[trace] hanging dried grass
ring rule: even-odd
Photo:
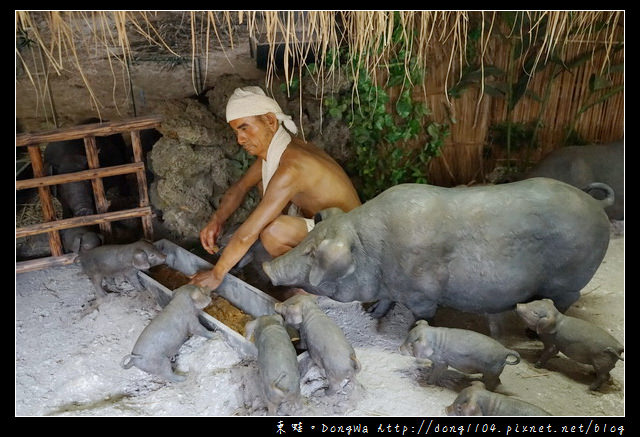
[[[404,50],[405,56],[403,60],[408,73],[411,59],[424,68],[429,66],[429,48],[436,44],[448,43],[449,51],[444,92],[451,81],[449,75],[455,71],[460,73],[466,61],[467,32],[471,13],[482,15],[481,55],[480,60],[483,68],[487,53],[488,42],[494,30],[495,12],[440,11],[192,11],[187,15],[190,22],[191,60],[204,56],[206,60],[212,48],[211,40],[215,34],[217,46],[223,49],[234,46],[234,25],[244,25],[251,37],[262,33],[271,46],[265,82],[269,87],[276,75],[274,50],[277,43],[284,43],[284,78],[289,84],[294,74],[302,74],[305,60],[309,53],[314,53],[319,60],[317,79],[322,90],[324,81],[333,79],[339,68],[334,64],[326,66],[322,61],[342,47],[346,48],[348,56],[367,71],[375,81],[377,71],[387,68],[392,54]],[[89,93],[92,104],[98,110],[102,106],[93,92],[90,79],[85,72],[81,48],[90,49],[83,26],[90,29],[93,51],[103,51],[127,72],[131,55],[130,36],[134,33],[175,56],[185,57],[167,42],[152,22],[157,14],[152,11],[16,11],[16,31],[27,31],[30,39],[39,46],[50,68],[57,74],[70,69],[80,76]],[[602,73],[610,60],[609,55],[613,46],[618,43],[624,11],[519,11],[525,19],[519,20],[520,26],[509,30],[511,37],[543,32],[542,44],[536,48],[536,63],[547,59],[558,48],[569,42],[583,44],[596,42],[605,45],[607,55],[599,68]],[[17,57],[33,85],[39,78],[29,70],[28,64],[16,46]],[[402,33],[402,47],[392,47],[392,33],[396,24]],[[192,62],[193,87],[198,90],[196,62]],[[224,29],[230,39],[223,41],[220,35]],[[355,82],[359,80],[359,70],[352,71]],[[295,62],[297,71],[291,67]]]

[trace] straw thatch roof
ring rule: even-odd
[[[184,13],[190,32],[182,38],[171,41],[166,32],[163,34],[157,11],[16,11],[16,55],[22,63],[19,45],[28,43],[37,44],[54,71],[75,69],[90,89],[92,84],[84,72],[82,47],[88,45],[108,53],[111,58],[125,66],[131,55],[131,41],[142,38],[149,44],[176,56],[205,55],[217,48],[233,47],[240,35],[262,35],[267,43],[284,42],[285,52],[295,60],[304,60],[310,50],[322,59],[344,47],[351,58],[359,60],[370,72],[387,67],[392,54],[404,53],[406,66],[412,60],[426,69],[429,65],[429,49],[436,45],[446,44],[449,52],[446,61],[449,74],[456,70],[459,75],[466,61],[470,27],[474,21],[479,23],[480,62],[487,62],[489,41],[498,31],[523,40],[536,35],[535,64],[559,52],[569,43],[602,45],[606,53],[599,68],[604,69],[610,61],[608,54],[616,44],[621,43],[623,11],[519,11],[512,14],[507,24],[497,17],[505,12],[485,11],[195,11]],[[319,76],[323,80],[333,75],[335,65],[321,66],[328,70]],[[267,82],[272,79],[274,69],[271,63],[267,72]],[[285,69],[284,75],[288,78],[296,71]],[[400,32],[403,37],[395,38],[392,32]],[[456,80],[450,77],[449,84]]]

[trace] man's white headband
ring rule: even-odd
[[[259,86],[247,86],[249,87],[236,88],[229,100],[226,107],[226,118],[227,122],[240,118],[265,114],[271,112],[275,114],[278,120],[282,122],[287,129],[295,135],[297,132],[296,124],[292,121],[292,117],[283,113],[281,108],[275,100],[265,95],[264,91]]]

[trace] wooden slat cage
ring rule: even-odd
[[[77,255],[73,253],[64,255],[59,230],[90,225],[98,225],[101,232],[108,240],[111,234],[111,222],[121,220],[140,217],[145,238],[153,242],[152,211],[150,205],[140,135],[140,130],[158,127],[161,122],[161,116],[153,115],[112,122],[97,123],[58,129],[37,133],[24,133],[16,136],[16,147],[27,147],[34,178],[16,181],[16,190],[37,188],[42,208],[44,223],[16,228],[16,238],[44,233],[48,233],[51,256],[16,263],[16,272],[18,273],[71,263]],[[49,186],[79,181],[91,180],[97,214],[69,218],[58,220],[55,213]],[[46,176],[43,161],[40,144],[57,141],[80,139],[84,140],[89,169],[72,173]],[[102,179],[106,177],[136,173],[139,203],[138,207],[109,212]],[[130,132],[134,163],[101,168],[99,161],[95,137]]]

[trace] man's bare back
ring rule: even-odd
[[[299,179],[296,183],[298,192],[292,197],[291,202],[299,207],[305,217],[312,218],[314,214],[326,208],[337,207],[345,211],[349,211],[361,204],[357,193],[343,168],[325,152],[314,145],[294,138],[281,157],[279,171],[294,168]]]

